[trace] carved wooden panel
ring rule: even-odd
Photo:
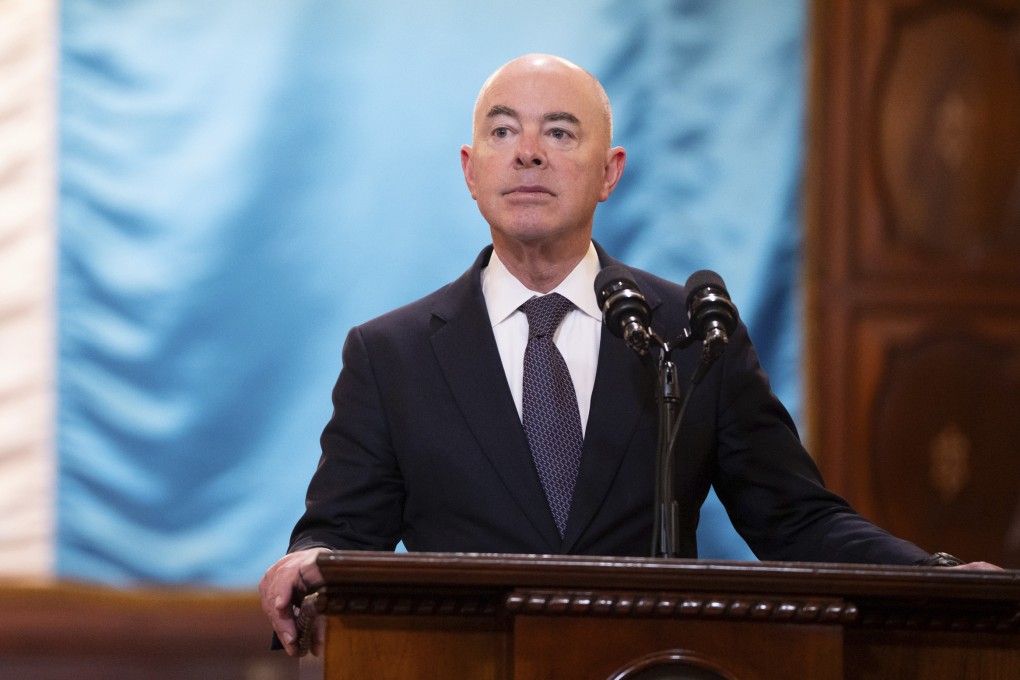
[[[842,0],[813,3],[811,126],[807,188],[807,290],[809,442],[829,485],[882,526],[925,547],[1020,568],[1020,0],[980,1],[921,0]]]
[[[1020,79],[1014,17],[973,3],[885,6],[877,19],[889,22],[886,32],[874,36],[882,40],[866,121],[864,206],[875,219],[862,221],[865,250],[860,264],[896,268],[897,260],[885,261],[882,256],[914,257],[911,263],[925,270],[936,260],[955,269],[970,270],[1008,266],[1020,248]]]

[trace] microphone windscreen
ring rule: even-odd
[[[637,291],[637,286],[632,277],[628,269],[619,265],[612,265],[601,270],[595,277],[594,288],[598,303],[601,308],[611,293],[624,288],[629,288]]]
[[[685,286],[687,293],[687,310],[691,325],[691,329],[697,337],[705,339],[711,328],[723,328],[728,335],[735,330],[737,319],[737,311],[730,299],[722,278],[711,270],[699,270],[689,277]]]
[[[692,297],[696,292],[707,286],[720,290],[728,297],[729,295],[722,278],[716,273],[710,270],[699,270],[690,275],[685,285],[687,296],[688,306]]]

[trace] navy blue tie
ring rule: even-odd
[[[581,458],[582,434],[576,393],[565,360],[553,342],[553,333],[573,306],[564,296],[555,293],[528,300],[522,307],[529,324],[529,339],[525,350],[523,370],[522,420],[534,461],[560,536],[564,535]]]

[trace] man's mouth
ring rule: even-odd
[[[538,185],[518,185],[504,191],[504,195],[513,194],[546,194],[552,196],[557,196],[554,192],[544,186]]]

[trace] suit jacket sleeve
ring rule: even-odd
[[[384,410],[371,364],[360,329],[355,327],[349,333],[343,349],[343,368],[332,394],[334,412],[321,437],[322,455],[307,492],[305,512],[292,533],[290,551],[321,546],[337,549],[393,550],[399,540],[404,496],[403,483],[395,457]]]
[[[893,536],[856,513],[845,500],[825,488],[820,473],[799,439],[791,417],[773,393],[742,323],[735,333],[716,373],[717,454],[714,481],[715,488],[737,529],[760,559],[893,564],[912,564],[928,556],[926,552],[911,543]]]

